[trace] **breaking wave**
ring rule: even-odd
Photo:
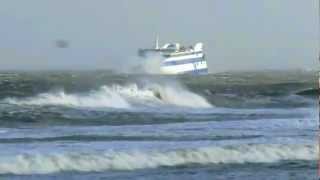
[[[12,157],[2,157],[0,160],[0,174],[43,174],[54,173],[64,171],[76,171],[83,172],[117,170],[132,170],[163,167],[171,167],[192,164],[231,164],[254,163],[275,163],[284,160],[316,160],[318,150],[317,146],[307,145],[264,145],[248,145],[217,147],[208,147],[195,149],[177,150],[165,152],[141,152],[137,151],[133,152],[116,152],[82,153],[46,154],[22,154]]]
[[[168,105],[172,105],[196,108],[209,108],[213,106],[204,98],[178,85],[168,84],[150,84],[143,86],[139,86],[136,84],[129,84],[131,85],[123,86],[119,85],[105,86],[100,87],[99,90],[95,90],[85,94],[68,94],[63,91],[55,92],[43,93],[33,97],[19,99],[17,98],[9,98],[5,99],[5,102],[10,104],[27,105],[60,105],[64,106],[87,107],[94,107],[129,108],[138,105],[159,105],[163,104]]]
[[[11,104],[26,105],[62,105],[66,106],[87,107],[104,107],[125,108],[129,108],[130,106],[127,101],[118,94],[113,91],[107,87],[103,87],[97,91],[93,91],[88,94],[84,95],[76,94],[68,94],[63,91],[48,93],[43,93],[33,97],[21,99],[13,98],[7,98],[5,101]]]

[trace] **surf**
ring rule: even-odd
[[[109,151],[92,153],[80,152],[73,152],[42,154],[44,153],[30,153],[20,154],[0,159],[0,174],[47,174],[67,171],[90,172],[99,172],[112,170],[131,171],[131,170],[182,166],[193,164],[207,165],[208,164],[235,164],[258,163],[276,163],[282,161],[315,161],[319,150],[317,146],[311,145],[277,145],[257,144],[255,145],[240,145],[217,147],[207,147],[191,149],[180,149],[163,152],[159,151],[149,151],[145,152],[136,150],[137,151],[123,152]]]

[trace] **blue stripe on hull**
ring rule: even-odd
[[[205,62],[204,58],[193,58],[191,59],[180,60],[174,61],[166,61],[162,62],[162,66],[166,66],[179,65],[192,63],[203,62],[203,63]]]

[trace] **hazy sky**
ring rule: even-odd
[[[317,64],[317,50],[319,45],[318,26],[318,0],[157,0],[27,0],[2,0],[0,8],[0,69],[92,69],[115,68],[136,61],[136,52],[138,48],[152,46],[156,35],[159,34],[161,43],[170,41],[191,44],[199,41],[204,42],[209,66],[211,72],[230,70],[260,69],[307,68],[314,68]],[[55,40],[64,39],[70,42],[69,48],[62,49],[55,46]]]

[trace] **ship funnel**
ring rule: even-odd
[[[155,49],[159,49],[159,36],[157,34],[156,39],[156,43],[155,41],[156,45],[155,43]]]

